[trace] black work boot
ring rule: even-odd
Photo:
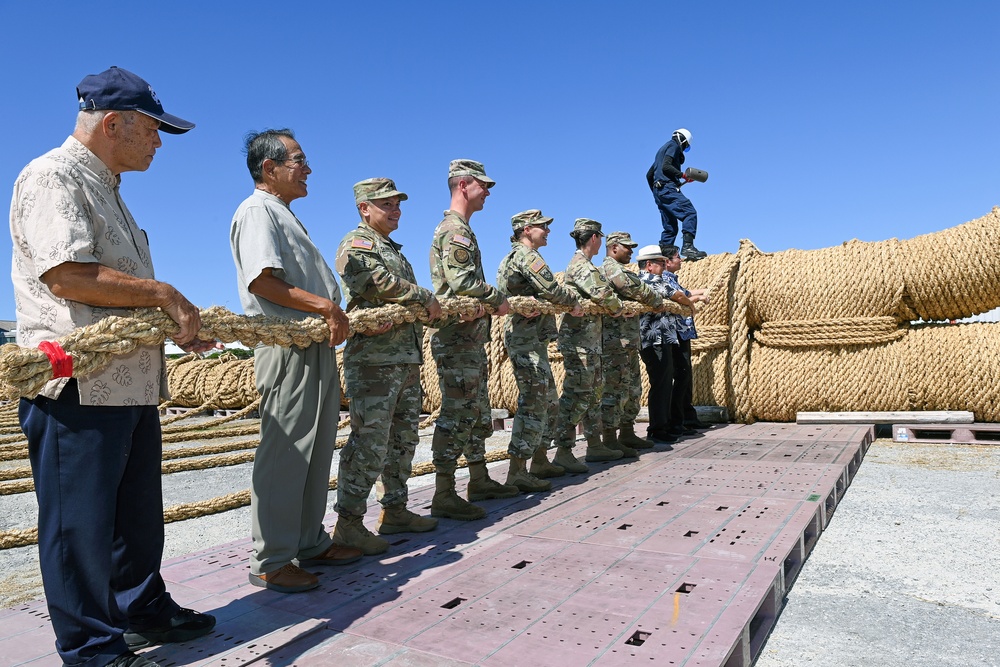
[[[690,261],[695,261],[707,257],[707,253],[698,249],[694,246],[694,234],[683,232],[683,245],[681,250],[681,254],[684,259]]]

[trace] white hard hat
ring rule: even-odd
[[[676,135],[680,134],[684,139],[686,143],[690,145],[692,135],[691,135],[690,131],[684,128],[680,128],[675,130],[673,134]]]
[[[647,245],[640,248],[635,261],[640,261],[652,259],[665,259],[665,257],[661,250],[659,245],[652,245]]]

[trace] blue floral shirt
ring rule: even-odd
[[[640,345],[642,349],[663,345],[678,344],[676,324],[676,316],[669,313],[645,313],[640,316]],[[646,271],[641,271],[639,276],[642,281],[666,301],[678,288],[673,287],[661,277]]]
[[[692,340],[698,337],[692,316],[669,315],[675,319],[675,327],[679,340]],[[662,275],[663,280],[671,289],[671,291],[680,291],[686,296],[690,297],[691,293],[679,284],[677,275],[668,271],[664,271]]]

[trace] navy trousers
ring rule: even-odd
[[[682,232],[695,235],[697,231],[697,213],[691,201],[683,194],[679,188],[671,183],[669,183],[655,191],[654,196],[661,215],[662,231],[660,241],[661,247],[675,245],[679,225]]]
[[[80,406],[76,381],[71,381],[55,401],[41,396],[19,402],[19,421],[29,443],[29,454],[38,505],[38,542],[41,573],[58,652],[66,665],[101,667],[128,650],[121,634],[131,625],[154,626],[164,623],[180,609],[172,600],[159,573],[164,540],[160,469],[162,444],[159,419],[156,406]]]

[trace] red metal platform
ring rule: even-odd
[[[490,512],[486,520],[466,523],[445,520],[431,533],[392,536],[390,551],[382,559],[368,558],[349,568],[319,568],[321,588],[304,594],[284,595],[250,586],[247,582],[249,538],[164,563],[163,573],[171,592],[181,604],[216,614],[219,623],[212,635],[191,643],[150,648],[145,654],[165,667],[184,665],[420,666],[613,665],[651,664],[724,667],[748,667],[756,658],[779,613],[785,595],[846,491],[874,436],[873,427],[831,425],[757,424],[719,427],[674,445],[673,451],[645,450],[640,459],[590,465],[592,473],[554,479],[554,491],[483,503]],[[59,665],[43,601],[0,612],[0,663],[12,665]],[[433,489],[425,488],[411,495],[411,509],[428,508]],[[376,508],[367,519],[373,526]]]

